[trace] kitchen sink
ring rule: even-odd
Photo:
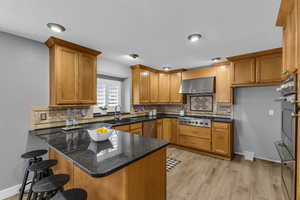
[[[112,124],[126,123],[130,122],[134,122],[135,120],[134,119],[126,118],[125,119],[117,120],[113,120],[105,121],[105,123]]]

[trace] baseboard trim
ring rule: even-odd
[[[258,159],[272,162],[277,163],[281,163],[281,161],[279,160],[275,160],[262,157],[254,155],[254,158]],[[242,152],[235,152],[235,154],[239,155],[244,156],[244,153]]]
[[[14,186],[13,186],[0,191],[0,200],[4,200],[5,199],[13,196],[19,193],[19,190],[21,186],[21,184],[19,184]]]

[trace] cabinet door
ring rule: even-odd
[[[231,68],[230,64],[225,64],[227,65],[217,66],[216,69],[216,102],[220,104],[232,104],[232,99],[233,92],[231,86]]]
[[[82,53],[79,54],[78,76],[78,95],[79,103],[86,104],[96,104],[96,91],[97,71],[97,60],[96,56],[91,55]]]
[[[230,128],[223,128],[216,126],[213,125],[212,134],[212,150],[214,153],[226,156],[230,156]],[[220,123],[214,123],[217,124],[222,124]]]
[[[170,75],[166,73],[159,73],[159,102],[162,103],[169,103],[170,101]]]
[[[140,101],[142,104],[145,103],[149,103],[150,101],[150,72],[145,70],[141,70],[140,73]]]
[[[158,119],[156,120],[157,132],[157,138],[162,140],[163,138],[163,120],[162,119]]]
[[[130,126],[128,125],[123,125],[119,126],[113,127],[113,129],[121,131],[128,132],[130,131]]]
[[[249,84],[255,83],[255,58],[250,58],[252,59],[246,59],[234,61],[232,67],[232,84],[238,85]]]
[[[182,99],[182,94],[179,93],[180,87],[181,87],[182,73],[180,72],[176,73],[172,73],[170,76],[170,99],[171,103],[182,103],[183,97]]]
[[[297,60],[297,49],[296,49],[298,34],[299,34],[297,31],[297,19],[298,21],[297,13],[298,11],[296,7],[294,5],[293,7],[287,15],[286,20],[286,25],[284,31],[285,38],[284,43],[285,43],[284,48],[286,48],[286,61],[285,61],[287,72],[288,70],[288,74],[290,74],[296,71],[297,67],[298,67],[297,64],[299,64]],[[295,1],[294,1],[295,3],[297,2]]]
[[[256,82],[259,83],[267,83],[280,82],[281,80],[281,73],[282,59],[282,55],[280,54],[270,54],[272,55],[267,55],[259,57],[256,58]]]
[[[78,103],[77,92],[77,83],[78,61],[78,55],[77,51],[62,47],[57,47],[56,52],[57,56],[56,60],[55,71],[56,77],[55,82],[56,86],[51,85],[51,87],[56,87],[57,98],[56,101],[57,104],[76,104]]]
[[[171,139],[171,143],[176,144],[178,144],[178,128],[179,130],[177,120],[178,119],[174,118],[172,119],[171,120],[171,133],[170,131]]]
[[[163,130],[162,139],[166,141],[171,142],[172,138],[172,119],[168,118],[164,118],[166,119],[163,119]]]
[[[158,73],[154,72],[150,72],[150,102],[153,103],[157,103],[158,101],[158,93],[159,89],[158,84]]]

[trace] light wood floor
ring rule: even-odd
[[[259,160],[254,161],[256,162],[245,161],[241,156],[237,156],[233,161],[227,161],[213,158],[173,148],[168,148],[168,156],[182,161],[177,167],[168,173],[167,180],[167,200],[284,200],[281,186],[280,169],[280,164]]]
[[[275,163],[259,160],[254,161],[256,162],[245,161],[242,157],[238,156],[232,161],[228,161],[217,159],[178,149],[172,147],[168,149],[168,156],[181,161],[183,161],[167,174],[167,199],[170,200],[284,200],[281,187],[280,170],[280,165]],[[12,197],[6,200],[17,200],[17,197]]]

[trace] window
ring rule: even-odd
[[[121,99],[122,93],[121,95],[122,85],[122,81],[118,80],[114,80],[101,77],[97,77],[97,104],[94,108],[94,113],[100,113],[101,111],[100,107],[107,107],[107,112],[113,112],[115,107],[115,106],[123,104],[121,103]]]

